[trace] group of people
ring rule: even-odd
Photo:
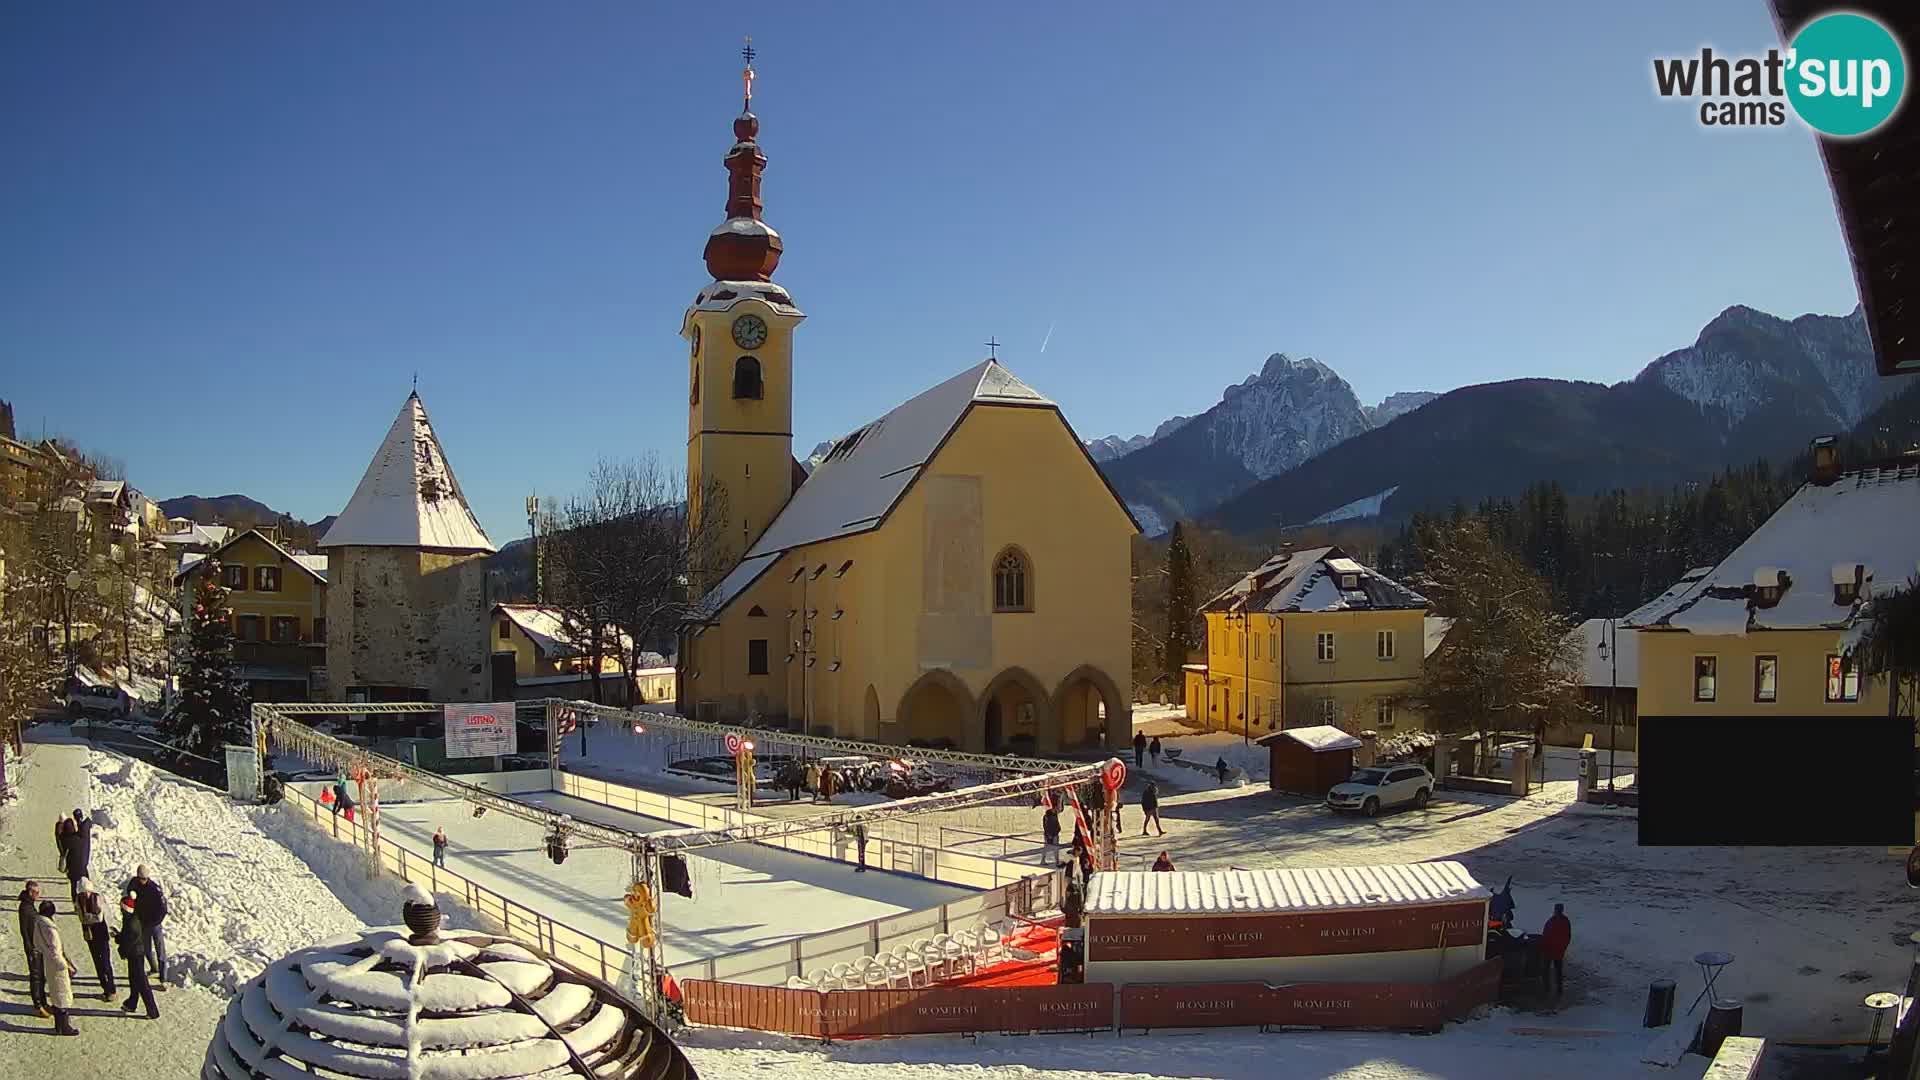
[[[1162,754],[1162,745],[1159,737],[1155,736],[1150,739],[1144,732],[1136,732],[1132,740],[1135,768],[1142,768],[1149,757],[1157,767]],[[1219,784],[1225,785],[1231,773],[1231,769],[1223,756],[1217,758],[1213,771]]]
[[[112,1000],[118,993],[111,948],[125,961],[129,996],[121,1007],[128,1014],[143,1006],[149,1020],[160,1015],[154,998],[154,983],[165,989],[166,954],[164,925],[168,909],[164,892],[142,864],[121,889],[119,930],[111,929],[108,920],[110,908],[101,898],[89,877],[93,823],[77,808],[70,817],[58,819],[54,832],[60,870],[69,879],[70,896],[101,990],[101,1000]],[[17,897],[18,928],[28,967],[30,994],[36,1016],[53,1019],[55,1035],[78,1035],[70,1014],[74,1006],[73,980],[80,970],[70,957],[56,920],[57,903],[43,895],[40,882],[29,880]]]

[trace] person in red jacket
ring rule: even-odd
[[[1553,983],[1553,991],[1556,996],[1564,990],[1564,957],[1571,940],[1571,922],[1564,912],[1564,905],[1556,903],[1552,917],[1547,920],[1541,936],[1540,949]]]

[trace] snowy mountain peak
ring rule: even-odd
[[[1419,408],[1442,395],[1435,392],[1401,392],[1390,395],[1378,404],[1364,407],[1363,411],[1373,427],[1383,426],[1400,416]]]
[[[1740,304],[1725,309],[1703,328],[1693,345],[1667,354],[1648,364],[1636,380],[1662,385],[1704,408],[1730,438],[1745,423],[1777,423],[1784,408],[1838,431],[1851,428],[1886,398],[1886,388],[1870,364],[1859,361],[1870,349],[1862,309],[1843,316],[1810,314],[1788,321]]]

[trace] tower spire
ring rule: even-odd
[[[707,268],[716,280],[769,280],[783,252],[779,234],[762,222],[761,180],[767,159],[756,142],[760,122],[751,110],[754,80],[758,78],[752,62],[758,57],[749,36],[742,47],[743,111],[733,122],[735,142],[723,161],[729,175],[726,221],[710,234],[704,253]]]

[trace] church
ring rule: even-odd
[[[689,354],[688,491],[695,535],[724,536],[695,585],[706,593],[702,619],[683,631],[678,662],[680,711],[699,719],[739,722],[751,718],[817,734],[985,752],[1048,752],[1124,744],[1131,736],[1131,543],[1139,528],[1055,403],[993,358],[975,363],[839,439],[809,475],[793,457],[794,336],[805,316],[794,297],[772,280],[784,248],[779,234],[762,220],[761,182],[767,159],[759,146],[749,62],[743,111],[733,122],[726,220],[710,233],[703,255],[712,282],[699,291],[682,322]]]

